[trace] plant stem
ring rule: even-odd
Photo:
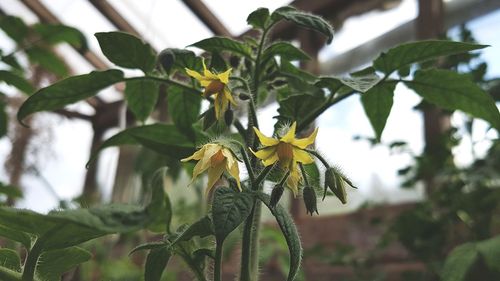
[[[309,186],[309,183],[307,174],[304,168],[302,163],[299,163],[299,166],[304,179],[304,182],[306,187]]]
[[[313,155],[319,160],[320,160],[325,167],[326,168],[328,169],[330,167],[329,163],[316,151],[307,149],[305,151]]]
[[[42,252],[42,245],[39,240],[37,240],[29,252],[26,259],[21,279],[23,281],[33,281],[36,267],[39,258]]]
[[[252,187],[255,183],[255,177],[254,172],[249,159],[248,155],[246,151],[246,148],[242,146],[241,148],[241,152],[243,159],[244,162],[247,169],[251,184],[252,184]]]
[[[216,244],[215,260],[214,269],[214,281],[220,281],[222,280],[221,276],[222,268],[222,258],[223,242],[221,241],[217,241]]]

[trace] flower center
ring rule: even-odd
[[[222,152],[222,150],[220,150],[210,158],[211,162],[211,166],[214,167],[215,167],[223,163],[225,159],[225,157]]]
[[[204,96],[207,97],[216,93],[218,93],[222,91],[226,85],[219,80],[213,80],[205,89]]]
[[[283,162],[284,163],[288,163],[293,157],[293,148],[291,144],[283,142],[280,142],[277,146],[277,153],[279,160]]]

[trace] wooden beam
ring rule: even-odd
[[[21,0],[21,2],[37,15],[40,21],[44,23],[61,24],[61,21],[53,14],[38,0]],[[74,48],[77,52],[81,54],[84,58],[98,70],[104,70],[110,67],[94,53],[89,50],[84,51]]]
[[[228,37],[232,37],[232,36],[228,29],[224,25],[210,10],[201,0],[182,0],[185,5],[209,28],[215,35],[225,36]]]
[[[90,3],[104,16],[115,26],[118,30],[126,32],[134,35],[140,37],[140,33],[106,0],[89,0]]]

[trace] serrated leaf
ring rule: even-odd
[[[3,237],[13,241],[20,242],[26,249],[30,249],[31,247],[31,237],[27,233],[9,228],[5,226],[0,225],[0,237]]]
[[[201,95],[198,95],[191,92],[185,92],[181,87],[170,86],[167,91],[168,96],[167,97],[168,110],[173,121],[177,128],[184,134],[192,139],[194,136],[193,123],[197,121],[201,106]]]
[[[173,246],[179,242],[184,241],[190,241],[193,237],[198,236],[201,238],[211,235],[215,235],[214,228],[211,217],[205,216],[192,224],[188,227],[184,229],[179,233],[177,235],[171,242],[170,246]]]
[[[388,75],[394,71],[414,63],[422,62],[442,56],[446,56],[470,51],[480,49],[487,47],[486,45],[482,45],[460,42],[433,40],[429,40],[427,41],[412,42],[400,45],[391,49],[386,53],[382,53],[373,63],[374,68]]]
[[[38,65],[47,70],[53,73],[58,76],[63,77],[68,75],[69,70],[65,62],[55,54],[51,51],[47,49],[39,47],[34,47],[27,50],[26,49],[26,53],[30,61],[34,65]]]
[[[19,272],[21,271],[21,263],[20,258],[16,251],[6,248],[0,248],[0,265],[3,267]]]
[[[156,81],[148,79],[135,79],[126,81],[125,96],[127,103],[127,107],[131,110],[138,120],[145,121],[149,115],[153,112],[155,105],[158,99],[159,91],[159,83]]]
[[[33,93],[35,89],[28,80],[27,80],[23,77],[13,72],[5,70],[0,70],[0,81],[2,81],[8,84],[9,85],[13,86],[25,93],[29,95]]]
[[[384,82],[372,88],[365,93],[361,97],[361,101],[366,114],[375,132],[376,137],[379,142],[384,129],[393,104],[393,98],[396,82]]]
[[[28,26],[24,23],[22,19],[18,17],[6,15],[2,15],[0,18],[0,29],[1,29],[10,37],[15,41],[18,43],[22,43],[23,39],[28,35],[29,30]]]
[[[270,13],[268,9],[266,8],[259,8],[248,15],[247,19],[247,23],[255,28],[257,28],[264,29],[266,26],[269,19]]]
[[[53,110],[61,108],[65,106],[90,97],[95,95],[98,91],[103,89],[123,80],[124,79],[122,70],[113,70],[99,71],[94,71],[88,74],[80,75],[67,78],[39,90],[28,98],[21,106],[17,114],[18,121],[22,123],[22,120],[29,115],[36,112]]]
[[[289,121],[297,121],[298,125],[302,124],[301,123],[308,114],[311,111],[324,103],[325,98],[321,96],[316,96],[305,94],[300,95],[293,95],[286,98],[279,102],[278,114],[279,112],[278,121],[281,123]]]
[[[213,221],[214,229],[217,242],[220,243],[236,228],[248,217],[252,209],[253,203],[253,197],[250,193],[244,192],[238,192],[226,187],[220,187],[215,192],[212,209]]]
[[[279,204],[274,208],[270,208],[270,198],[267,194],[261,193],[256,194],[262,202],[269,208],[276,219],[281,230],[286,240],[288,247],[290,255],[290,266],[289,273],[287,279],[289,281],[293,281],[296,277],[299,270],[303,251],[297,229],[291,217],[287,211]]]
[[[40,35],[43,42],[51,44],[55,44],[63,42],[70,44],[82,51],[87,49],[87,41],[85,36],[82,32],[75,28],[69,26],[58,24],[54,24],[38,23],[33,26],[35,31]]]
[[[145,281],[160,281],[164,270],[167,265],[169,260],[171,256],[171,252],[167,248],[163,247],[164,248],[157,248],[150,250],[150,251],[146,259],[145,268]]]
[[[126,68],[139,69],[146,73],[150,72],[154,69],[156,61],[156,56],[154,51],[151,46],[133,35],[121,32],[105,32],[101,33],[96,33],[95,35],[99,42],[102,51],[107,58],[116,65]]]
[[[48,281],[57,281],[61,280],[61,275],[66,272],[70,270],[80,264],[89,260],[92,256],[90,252],[79,247],[70,247],[70,248],[48,251],[43,253],[40,257],[37,264],[36,271],[36,275],[43,280]]]
[[[187,156],[191,154],[195,151],[196,143],[185,136],[174,125],[156,124],[148,125],[130,128],[118,133],[107,140],[91,155],[88,165],[95,160],[99,152],[108,147],[126,145],[135,145],[140,144],[157,152],[179,159]],[[202,142],[204,137],[197,132],[196,141]]]
[[[435,69],[428,70],[420,70],[416,72],[412,81],[405,81],[404,83],[427,101],[445,109],[454,110],[460,110],[466,112],[474,117],[482,119],[488,122],[500,132],[500,114],[493,99],[466,76],[452,71]]]
[[[281,42],[275,42],[266,48],[263,53],[262,60],[264,62],[271,58],[275,56],[279,56],[283,59],[288,61],[303,60],[309,60],[310,58],[305,52],[289,43],[280,41]]]
[[[197,42],[189,46],[196,47],[209,52],[215,53],[224,51],[228,51],[234,53],[242,55],[248,58],[251,58],[251,48],[242,42],[231,39],[224,37],[212,37]]]
[[[20,281],[21,279],[22,274],[13,270],[0,266],[0,280],[5,281]],[[35,279],[34,281],[39,281]]]
[[[334,32],[333,27],[325,20],[319,16],[300,11],[291,6],[281,7],[274,11],[271,17],[275,22],[281,19],[285,19],[291,21],[300,26],[305,28],[314,30],[321,33],[327,37],[327,43],[329,44],[333,40],[333,36]]]

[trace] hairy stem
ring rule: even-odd
[[[220,281],[222,280],[221,276],[222,268],[222,258],[223,246],[223,242],[221,241],[217,241],[216,246],[215,258],[214,271],[214,281]]]
[[[31,249],[28,254],[25,262],[21,280],[24,281],[33,281],[34,279],[35,271],[38,260],[42,252],[42,245],[39,240],[37,240]]]

